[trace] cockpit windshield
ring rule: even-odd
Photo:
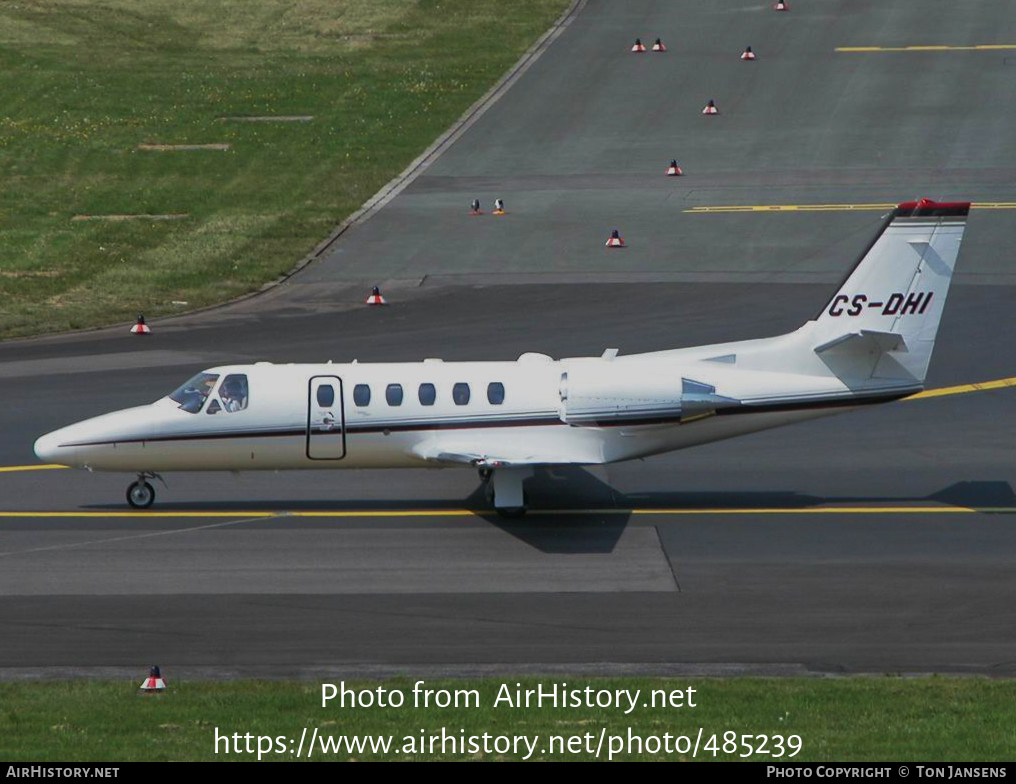
[[[170,394],[169,398],[179,404],[179,408],[190,413],[196,413],[200,411],[219,377],[218,374],[206,373],[202,372],[196,375]]]

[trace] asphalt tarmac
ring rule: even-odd
[[[171,474],[151,514],[130,513],[122,498],[130,477],[59,470],[0,471],[0,677],[136,672],[157,661],[166,672],[266,676],[318,673],[581,671],[596,672],[973,672],[1011,675],[1016,669],[1012,388],[898,403],[630,464],[539,473],[527,486],[535,513],[519,522],[490,515],[471,471],[358,471],[247,475]],[[34,437],[71,421],[160,397],[198,369],[224,361],[511,359],[526,350],[571,357],[617,347],[624,353],[779,334],[812,317],[880,222],[880,209],[687,213],[692,208],[743,205],[879,204],[925,196],[1004,205],[1016,201],[1013,49],[835,52],[841,46],[1016,44],[1000,38],[1016,18],[1008,3],[825,2],[774,14],[768,4],[588,3],[525,74],[397,197],[333,244],[320,260],[264,296],[155,325],[151,338],[131,338],[124,328],[0,344],[0,467],[32,466]],[[937,388],[1016,376],[1016,350],[1008,336],[1015,281],[1009,250],[1016,209],[973,210],[927,384]],[[508,216],[468,216],[471,198],[505,198]],[[393,304],[383,310],[363,308],[364,286],[380,283]],[[667,54],[630,55],[633,37],[666,41]],[[622,252],[602,247],[614,226],[629,240]],[[671,157],[679,158],[686,177],[662,176]],[[698,114],[710,97],[721,107],[717,118]],[[742,64],[737,55],[750,43],[760,59]]]

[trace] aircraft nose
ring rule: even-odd
[[[60,462],[61,457],[66,459],[70,450],[65,448],[61,450],[59,446],[61,438],[61,431],[58,430],[44,435],[37,439],[34,445],[34,450],[37,457],[41,460],[48,463]],[[63,455],[59,454],[62,450]]]

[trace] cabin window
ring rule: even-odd
[[[400,406],[403,401],[403,389],[401,384],[389,384],[386,388],[386,400],[389,406]]]
[[[219,397],[222,402],[223,409],[227,412],[233,412],[245,410],[248,405],[248,382],[246,374],[230,374],[225,377],[219,389]]]
[[[422,383],[419,387],[418,392],[419,402],[425,406],[431,406],[435,404],[436,398],[436,389],[433,383]]]
[[[222,408],[218,400],[213,397],[211,401],[207,406],[206,413],[212,415],[218,413]]]
[[[504,385],[499,382],[490,382],[487,387],[487,398],[489,403],[493,405],[500,405],[504,403],[505,395]]]
[[[453,401],[456,405],[463,406],[468,404],[470,399],[470,386],[466,383],[461,382],[454,384],[452,392]]]
[[[196,413],[200,411],[219,377],[218,374],[204,373],[199,373],[186,382],[169,395],[169,399],[179,404],[179,408],[190,413]]]
[[[369,405],[371,397],[370,387],[365,384],[359,384],[354,387],[353,394],[353,399],[356,406],[363,407]]]
[[[334,387],[327,384],[323,384],[317,388],[316,397],[319,407],[325,408],[329,408],[334,405],[335,397]]]

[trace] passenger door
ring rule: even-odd
[[[345,457],[344,407],[342,383],[340,378],[333,376],[315,376],[310,379],[308,398],[307,443],[307,458],[314,460],[336,460]]]

